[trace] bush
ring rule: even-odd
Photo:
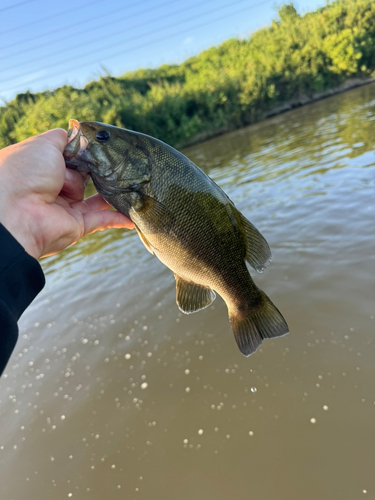
[[[142,69],[128,73],[119,78],[107,76],[91,82],[83,90],[65,86],[50,92],[20,94],[0,110],[0,148],[53,127],[67,127],[68,119],[101,121],[152,135],[178,147],[192,141],[196,136],[205,137],[227,130],[234,129],[261,119],[271,109],[301,95],[307,95],[325,90],[339,84],[349,77],[368,77],[375,69],[375,3],[371,0],[338,0],[301,17],[292,4],[283,5],[279,11],[279,17],[271,26],[259,30],[246,40],[230,39],[217,47],[213,47],[179,65],[164,65],[156,69]]]

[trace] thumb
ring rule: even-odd
[[[67,144],[67,132],[63,129],[52,129],[50,130],[45,132],[41,134],[38,137],[45,140],[50,143],[58,149],[62,153],[64,150]]]

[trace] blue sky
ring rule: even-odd
[[[254,31],[268,24],[277,17],[277,9],[284,1],[266,0],[108,0],[69,0],[62,2],[47,0],[0,0],[0,100],[9,101],[18,93],[28,90],[34,92],[52,89],[65,84],[81,87],[106,71],[115,76],[143,67],[157,67],[164,63],[177,63],[231,37],[247,37]],[[325,0],[299,0],[294,3],[300,15],[325,4]]]

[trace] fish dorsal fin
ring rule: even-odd
[[[249,221],[239,212],[240,218],[240,222],[245,234],[246,244],[246,259],[248,262],[256,271],[261,272],[268,266],[272,259],[272,256],[270,248],[266,240],[254,225]]]
[[[154,254],[153,248],[144,235],[135,224],[135,228],[140,238],[140,239],[148,251],[152,254]]]
[[[198,311],[207,307],[212,303],[216,296],[215,292],[209,288],[203,286],[195,283],[186,281],[175,274],[176,284],[176,301],[180,310],[186,314],[189,314]]]

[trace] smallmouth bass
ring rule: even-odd
[[[176,302],[181,311],[188,314],[203,309],[211,304],[217,292],[226,302],[231,326],[240,351],[246,356],[252,354],[264,339],[282,336],[288,333],[288,327],[282,315],[266,294],[255,285],[246,266],[245,260],[257,271],[262,272],[271,260],[271,251],[264,237],[238,210],[217,184],[183,154],[159,140],[141,133],[97,122],[81,122],[69,120],[68,143],[64,151],[64,155],[67,167],[89,173],[98,192],[108,203],[131,219],[145,247],[173,272],[176,280]]]

